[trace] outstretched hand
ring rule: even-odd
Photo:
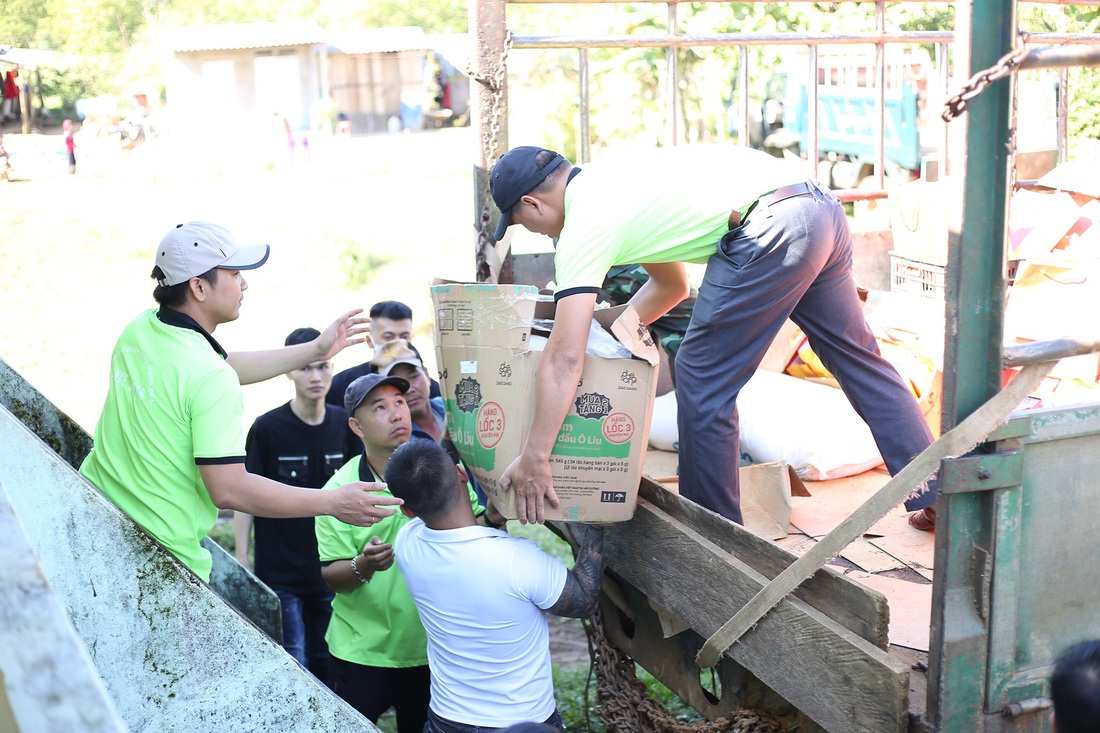
[[[545,513],[545,502],[549,502],[553,508],[559,508],[560,501],[553,487],[553,479],[549,461],[531,458],[525,453],[514,460],[504,472],[500,480],[500,486],[506,490],[510,489],[515,492],[517,518],[522,523],[544,523],[546,518]]]
[[[331,359],[339,353],[346,347],[362,343],[366,340],[366,336],[371,330],[369,317],[357,317],[364,309],[354,309],[343,314],[325,329],[315,341],[320,355],[317,360],[321,361]]]
[[[361,482],[351,482],[336,489],[338,503],[331,515],[347,524],[358,526],[368,527],[395,513],[403,501],[396,497],[374,493],[385,488],[384,484]]]

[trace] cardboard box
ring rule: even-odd
[[[918,180],[901,184],[891,189],[888,198],[894,252],[899,255],[911,259],[938,265],[945,265],[947,261],[948,239],[947,210],[948,202],[946,198],[949,194],[945,184]]]
[[[785,538],[788,533],[792,496],[811,496],[792,466],[783,462],[770,462],[741,467],[739,471],[740,481],[741,506],[745,527],[759,536],[774,540]]]
[[[791,465],[784,462],[770,462],[740,466],[739,471],[741,506],[745,528],[759,536],[774,540],[787,537],[792,504],[791,496],[810,497],[810,493]],[[651,447],[645,457],[645,473],[652,480],[662,484],[669,490],[678,493],[678,456],[676,452],[657,450]]]
[[[531,343],[553,316],[554,302],[532,286],[447,283],[432,286],[437,357],[451,440],[498,509],[507,517],[516,518],[514,494],[501,488],[498,480],[522,449],[533,415],[536,374],[543,353]],[[616,522],[633,517],[648,436],[657,379],[658,349],[632,307],[626,306],[595,311],[595,322],[635,356],[631,358],[586,357],[575,399],[560,431],[551,459],[555,490],[561,503],[558,510],[546,505],[546,518],[554,520]]]

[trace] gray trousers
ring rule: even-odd
[[[771,342],[788,317],[801,328],[824,366],[833,374],[858,414],[867,422],[890,474],[899,472],[934,440],[915,398],[892,365],[883,358],[865,318],[852,273],[852,236],[843,208],[835,196],[815,182],[811,194],[784,199],[769,206],[758,205],[743,224],[724,236],[710,259],[689,328],[677,355],[677,383],[679,443],[679,491],[684,497],[742,524],[738,475],[740,451],[736,397],[758,367]],[[909,511],[935,503],[934,490],[928,490],[905,503]]]

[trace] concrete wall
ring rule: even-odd
[[[309,110],[321,98],[320,71],[317,47],[309,45],[273,49],[233,49],[175,53],[166,62],[166,101],[174,129],[178,132],[245,134],[254,141],[264,142],[269,138],[278,138],[279,134],[271,119],[273,111],[260,102],[257,95],[256,63],[258,58],[273,54],[294,56],[298,64],[298,78],[287,78],[285,92],[295,113],[287,116],[294,130],[309,127]],[[204,61],[222,65],[232,70],[222,80],[232,81],[232,89],[224,89],[216,82],[204,76]]]
[[[0,485],[0,576],[0,731],[26,733],[123,733],[125,729],[85,648],[44,575],[4,488]]]
[[[92,437],[80,426],[45,397],[2,359],[0,359],[0,404],[7,409],[74,469],[78,468],[92,447]],[[279,600],[270,589],[212,540],[204,538],[202,544],[211,554],[213,562],[210,585],[215,592],[278,642],[282,643],[282,626]]]
[[[121,720],[132,731],[233,733],[252,731],[374,731],[378,730],[298,665],[276,642],[236,611],[123,514],[73,469],[91,445],[86,434],[0,359],[0,405],[9,405],[66,454],[65,460],[5,407],[0,407],[0,480],[30,548],[0,521],[0,564],[34,563],[34,557],[98,671]],[[0,693],[0,725],[14,712],[18,716],[15,678],[47,680],[37,662],[7,653],[7,646],[35,645],[35,638],[17,629],[5,635],[4,607],[10,607],[6,577],[0,576],[0,658],[5,679]],[[67,687],[60,681],[43,686],[51,700],[63,701]],[[64,672],[76,670],[80,660],[73,655]],[[19,730],[52,730],[35,726]]]
[[[101,675],[122,719],[131,730],[170,733],[270,731],[292,728],[297,731],[360,731],[377,729],[301,668],[280,646],[212,592],[210,588],[167,553],[7,411],[0,408],[0,478],[44,572]],[[0,544],[10,545],[5,535]]]

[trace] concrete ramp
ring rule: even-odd
[[[58,454],[69,465],[77,469],[92,448],[93,439],[83,428],[57,407],[4,361],[0,358],[0,405],[8,409],[14,416]],[[202,539],[202,546],[211,553],[212,567],[209,585],[214,592],[248,618],[277,642],[282,643],[282,626],[280,605],[277,596],[251,572],[243,567],[217,543],[207,537]]]
[[[0,731],[47,733],[123,733],[125,729],[84,646],[40,568],[8,497],[0,484],[0,588]]]
[[[373,731],[377,729],[304,670],[280,646],[205,585],[80,476],[70,464],[74,456],[61,457],[9,411],[0,406],[0,480],[46,579],[83,643],[123,723],[132,731],[195,733],[199,731]],[[69,419],[20,379],[13,384],[11,368],[0,362],[0,404],[8,404],[12,389],[21,389],[44,402],[30,411],[22,399],[21,417],[46,425]],[[62,450],[80,452],[87,440],[84,432],[70,429]],[[0,546],[11,550],[15,542],[0,532]],[[0,701],[0,722],[6,714]]]

